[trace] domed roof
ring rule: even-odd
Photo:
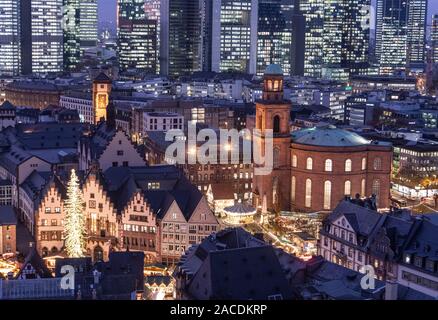
[[[320,146],[335,147],[343,147],[358,146],[367,145],[372,142],[353,132],[337,128],[336,126],[330,125],[326,126],[322,126],[306,129],[300,130],[292,133],[292,139],[293,143],[308,145]]]
[[[243,215],[252,214],[256,214],[256,209],[248,205],[247,205],[240,202],[232,206],[224,208],[224,212],[228,214],[237,215],[241,214]]]
[[[276,64],[270,64],[265,70],[264,74],[267,75],[283,75],[284,73],[280,65]]]

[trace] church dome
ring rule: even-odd
[[[280,65],[276,64],[270,64],[265,70],[264,74],[267,75],[283,75],[284,73]]]
[[[372,142],[353,132],[337,128],[336,126],[330,125],[326,126],[322,126],[306,129],[300,130],[292,133],[292,142],[298,144],[318,146],[329,147],[350,147],[368,145]]]

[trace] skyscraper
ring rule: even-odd
[[[157,58],[156,65],[156,72],[160,74],[160,16],[161,0],[145,0],[144,10],[145,12],[146,19],[156,21],[156,60]]]
[[[202,70],[202,58],[201,17],[200,13],[201,3],[199,0],[162,0],[160,7],[160,73],[165,75],[178,76]]]
[[[323,77],[340,80],[346,80],[352,75],[361,74],[366,73],[368,66],[369,40],[370,30],[370,0],[303,0],[301,3],[301,10],[306,19],[305,50],[305,63],[304,72],[306,76]]]
[[[64,52],[64,70],[72,71],[76,69],[78,63],[80,58],[80,4],[79,0],[64,0],[63,11],[63,30],[64,44],[63,48]]]
[[[407,71],[412,68],[412,71],[424,69],[425,57],[425,45],[427,6],[427,0],[377,0],[376,29],[376,57],[379,63],[381,74],[390,74],[396,71]]]
[[[31,0],[31,32],[32,54],[32,72],[36,73],[59,72],[63,70],[63,31],[62,27],[63,15],[63,0]]]
[[[144,4],[144,0],[119,0],[118,5],[118,50],[120,67],[122,71],[132,68],[142,70],[147,72],[156,73],[157,57],[156,58],[157,45],[157,21],[146,19]]]
[[[277,64],[281,66],[285,74],[290,74],[292,67],[292,50],[293,22],[294,0],[259,0],[258,9],[258,28],[257,51],[257,75],[262,76],[267,65],[273,64]]]
[[[305,18],[305,32],[304,75],[306,76],[320,78],[322,74],[323,54],[323,46],[324,42],[323,39],[324,17],[324,0],[300,0],[300,8]]]
[[[118,22],[121,19],[136,20],[145,18],[144,3],[146,2],[143,0],[117,0],[117,2]]]
[[[436,14],[432,16],[432,22],[431,33],[430,38],[431,36],[432,52],[432,63],[437,64],[438,62],[438,14]]]
[[[12,76],[17,75],[21,72],[21,43],[20,36],[21,32],[20,27],[20,2],[16,0],[0,0],[0,75],[8,75]]]
[[[258,13],[258,0],[213,0],[212,17],[212,71],[240,71],[253,74],[256,73],[257,37]]]
[[[428,0],[410,0],[408,3],[408,27],[407,50],[407,62],[409,70],[410,71],[415,73],[424,71],[426,56],[426,33]]]
[[[340,80],[347,80],[351,75],[366,74],[368,67],[368,62],[370,27],[370,0],[342,0],[328,1],[326,0],[324,4],[323,54],[323,63],[322,76],[328,78]]]
[[[157,49],[156,44],[157,38],[156,34],[157,30],[157,21],[145,19],[131,20],[123,19],[119,21],[118,43],[120,68],[123,72],[130,68],[133,68],[155,74],[157,65],[157,56],[156,58]]]
[[[98,5],[97,0],[80,0],[80,17],[79,34],[81,51],[91,47],[96,47],[98,40],[98,15],[97,13],[98,9]]]

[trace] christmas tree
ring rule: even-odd
[[[79,185],[79,181],[74,169],[71,172],[70,180],[67,187],[67,199],[65,202],[66,217],[64,230],[65,240],[65,245],[68,256],[72,258],[84,257],[85,241],[85,221],[83,211],[84,208],[82,194]]]

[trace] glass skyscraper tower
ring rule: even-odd
[[[292,46],[293,24],[292,18],[294,9],[294,0],[259,0],[258,9],[257,65],[257,75],[262,76],[267,66],[274,63],[281,66],[285,74],[290,74],[292,67]]]
[[[97,0],[80,0],[80,24],[79,29],[80,37],[80,44],[81,50],[92,47],[96,47],[98,40],[98,5]]]
[[[415,71],[424,69],[425,59],[425,47],[427,8],[428,0],[377,0],[376,29],[376,57],[379,65],[380,74],[390,74],[399,71]]]
[[[63,0],[31,0],[31,21],[32,65],[32,72],[36,73],[59,72],[63,71],[63,22]]]
[[[202,23],[201,10],[202,5],[200,0],[162,0],[160,7],[160,73],[165,75],[178,76],[202,70],[202,39],[201,32],[202,28],[201,23]]]
[[[118,4],[118,50],[120,69],[123,71],[132,68],[156,74],[157,58],[156,54],[157,50],[157,20],[146,19],[144,0],[120,0]]]
[[[353,75],[366,73],[368,68],[369,39],[370,31],[370,0],[301,0],[300,7],[306,20],[305,35],[305,52],[304,73],[306,76],[323,77],[340,80],[346,80]]]
[[[20,36],[21,32],[20,27],[20,1],[14,0],[0,0],[0,75],[6,75],[13,76],[21,73],[21,43]]]
[[[63,10],[63,24],[64,50],[64,70],[74,71],[76,67],[79,62],[80,56],[80,0],[64,0]]]
[[[212,17],[212,71],[239,71],[253,74],[256,73],[257,37],[258,13],[258,0],[213,0]]]

